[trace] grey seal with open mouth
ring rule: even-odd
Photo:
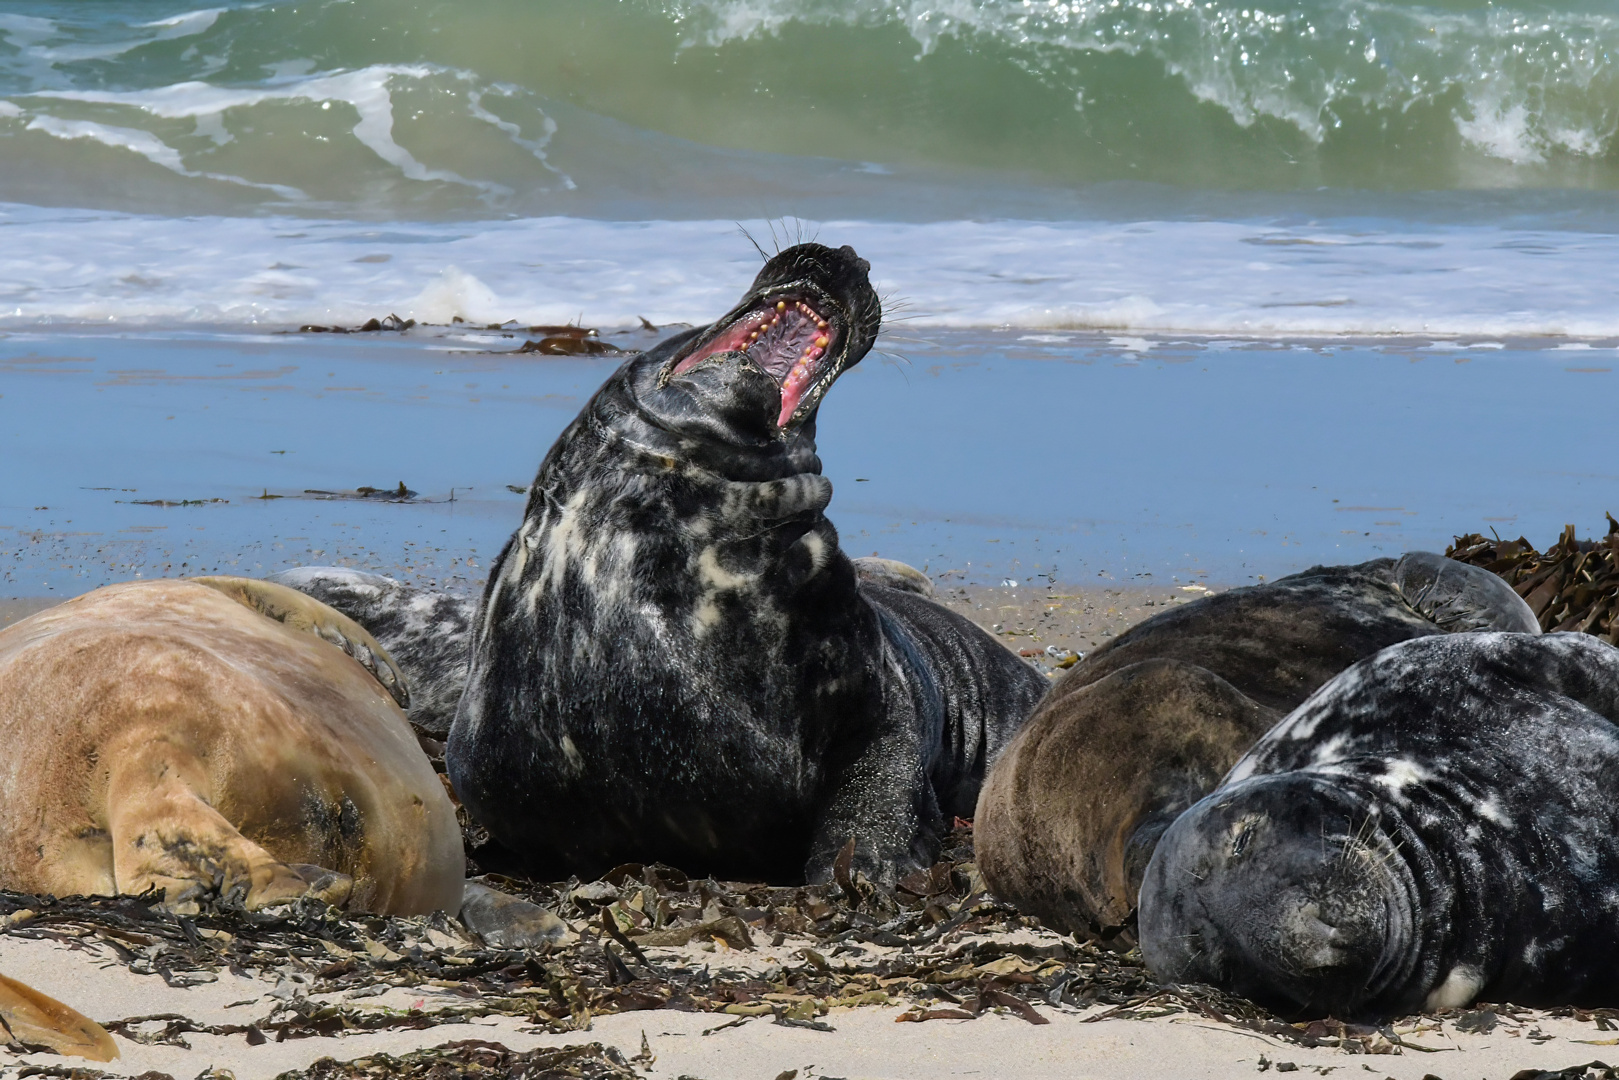
[[[739,304],[714,324],[677,335],[627,362],[609,378],[549,451],[531,488],[523,523],[493,565],[473,633],[468,679],[447,744],[448,774],[467,809],[505,846],[532,864],[588,875],[622,862],[663,860],[695,872],[775,880],[828,880],[840,853],[852,844],[850,868],[885,882],[932,863],[952,815],[971,815],[984,772],[1045,688],[1045,680],[980,628],[911,590],[862,581],[824,512],[833,493],[815,451],[815,419],[825,393],[873,346],[882,314],[864,262],[852,249],[801,243],[769,259]]]

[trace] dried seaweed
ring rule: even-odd
[[[515,1052],[499,1044],[476,1040],[462,1040],[396,1057],[384,1053],[344,1062],[325,1057],[306,1069],[281,1073],[275,1080],[466,1080],[637,1080],[638,1075],[617,1049],[597,1043]]]
[[[1534,1069],[1522,1070],[1512,1075],[1511,1080],[1619,1080],[1619,1070],[1599,1060],[1580,1065],[1575,1065],[1554,1071]]]
[[[1525,599],[1544,631],[1577,631],[1592,634],[1619,646],[1619,521],[1608,514],[1609,530],[1602,541],[1577,540],[1574,525],[1567,525],[1559,539],[1542,553],[1524,537],[1507,541],[1475,534],[1457,537],[1445,552],[1449,557],[1489,570],[1505,579]]]
[[[669,866],[627,864],[591,881],[542,882],[490,874],[489,882],[547,907],[567,921],[576,938],[565,945],[529,951],[491,949],[449,917],[397,918],[346,914],[310,900],[256,914],[216,902],[191,917],[166,912],[156,896],[47,898],[0,891],[0,928],[16,936],[52,939],[77,949],[96,942],[133,970],[182,986],[213,980],[220,969],[257,970],[279,979],[268,1014],[231,1025],[206,1025],[176,1014],[124,1018],[104,1025],[131,1040],[184,1046],[187,1034],[241,1035],[251,1044],[384,1028],[423,1028],[485,1016],[517,1017],[530,1031],[587,1031],[596,1015],[659,1009],[720,1014],[716,1028],[755,1019],[829,1032],[843,1009],[874,1005],[903,1005],[898,1022],[967,1021],[994,1012],[1041,1024],[1054,1011],[1088,1011],[1085,1022],[1188,1014],[1282,1043],[1374,1054],[1433,1050],[1411,1040],[1435,1021],[1375,1027],[1327,1019],[1293,1024],[1244,999],[1206,986],[1158,984],[1135,951],[1123,954],[1052,932],[989,895],[972,860],[971,825],[959,821],[940,862],[887,888],[871,882],[839,860],[834,883],[785,887],[692,878]],[[395,988],[424,990],[410,1008],[382,1007],[368,999]]]

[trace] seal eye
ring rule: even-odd
[[[777,425],[784,428],[829,364],[827,360],[841,335],[837,325],[805,300],[777,295],[762,302],[676,364],[669,377],[679,376],[708,358],[728,353],[741,353],[779,384],[781,395],[781,408]]]

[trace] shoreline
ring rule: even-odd
[[[1013,651],[1022,654],[1042,670],[1055,671],[1063,653],[1086,654],[1110,638],[1166,608],[1224,590],[1201,585],[1158,587],[1053,584],[1045,588],[967,585],[963,586],[935,582],[938,602],[975,622]],[[0,629],[72,598],[66,597],[0,597]],[[472,593],[481,588],[481,583],[469,581]],[[263,576],[261,571],[242,576]]]

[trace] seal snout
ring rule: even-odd
[[[1194,981],[1221,984],[1286,1012],[1354,1016],[1361,1012],[1402,964],[1409,920],[1401,914],[1408,905],[1397,869],[1397,855],[1371,822],[1350,806],[1314,797],[1313,785],[1265,777],[1223,788],[1186,812],[1167,831],[1148,868],[1139,900],[1142,953],[1153,973],[1168,981]]]
[[[689,351],[664,365],[661,384],[721,358],[747,362],[774,381],[780,395],[775,425],[782,433],[814,412],[821,397],[842,372],[860,361],[876,339],[881,319],[881,305],[869,282],[869,264],[850,248],[832,249],[812,242],[788,248],[766,262],[740,306],[696,337]]]

